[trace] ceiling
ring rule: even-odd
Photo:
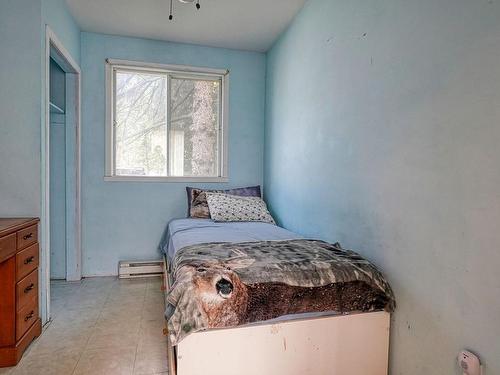
[[[83,31],[147,38],[228,48],[266,52],[307,0],[200,0],[201,10],[196,10],[194,4],[185,4],[174,0],[174,21],[168,21],[170,0],[66,0],[73,15]]]

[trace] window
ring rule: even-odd
[[[138,63],[116,60],[107,60],[107,73],[106,180],[183,181],[199,181],[210,182],[227,181],[227,111],[228,71],[222,70]]]

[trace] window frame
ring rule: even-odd
[[[229,132],[229,70],[177,65],[150,63],[126,60],[112,59],[106,59],[105,73],[106,77],[106,86],[105,90],[106,102],[105,141],[105,181],[142,182],[211,182],[215,183],[228,182],[228,154]],[[114,98],[115,88],[115,70],[122,70],[166,74],[169,82],[171,78],[202,79],[216,79],[221,81],[221,96],[219,106],[219,114],[218,155],[218,176],[122,176],[116,174],[115,163],[115,136],[114,132],[115,102]],[[170,106],[170,87],[167,91],[167,102]],[[167,117],[167,122],[171,121],[169,111]]]

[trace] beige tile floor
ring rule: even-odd
[[[166,340],[162,333],[164,325],[164,302],[160,278],[124,280],[103,277],[85,279],[77,283],[53,282],[51,286],[51,297],[52,321],[37,340],[31,345],[18,366],[0,370],[0,374],[17,375],[110,375],[121,374],[140,375],[167,374]]]

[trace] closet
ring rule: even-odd
[[[50,59],[50,100],[49,104],[50,110],[50,279],[66,279],[66,170],[66,118],[65,114],[66,106],[66,74],[60,66],[52,59]]]

